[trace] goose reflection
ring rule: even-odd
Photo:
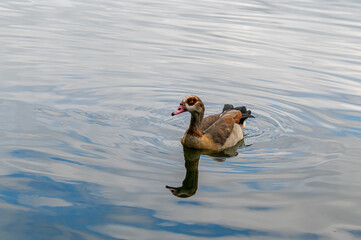
[[[193,196],[196,192],[198,188],[198,167],[201,154],[202,155],[206,155],[214,157],[214,160],[222,162],[226,160],[226,158],[232,157],[238,155],[237,149],[244,146],[244,140],[242,140],[234,146],[226,149],[220,152],[209,152],[211,151],[193,149],[183,146],[184,156],[185,162],[186,174],[181,187],[176,187],[166,186],[166,188],[170,190],[173,194],[175,196],[182,198],[187,198]]]

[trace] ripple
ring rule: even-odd
[[[181,155],[182,147],[180,143],[180,139],[183,135],[189,124],[189,116],[183,115],[176,117],[171,117],[169,113],[172,112],[172,108],[164,108],[154,109],[147,107],[137,107],[133,109],[129,105],[129,109],[121,112],[127,115],[127,125],[121,136],[127,141],[132,142],[132,148],[138,153],[142,153],[148,155],[152,160],[152,164],[158,164],[162,165],[171,163],[176,166],[183,166],[184,162],[179,160],[179,155]],[[290,131],[285,124],[285,119],[281,119],[276,109],[268,108],[268,111],[263,110],[258,106],[254,112],[256,118],[248,120],[246,131],[245,145],[238,150],[239,154],[245,151],[244,147],[261,142],[265,143],[274,141]],[[225,172],[227,168],[233,173],[235,168],[234,162],[226,163],[221,166],[217,166],[210,162],[205,162],[204,166],[208,166],[212,165],[213,167],[206,167],[204,171],[212,171]],[[216,109],[222,109],[224,105],[211,104]],[[208,158],[211,161],[218,159],[205,157],[203,161],[207,161]],[[245,159],[237,159],[240,164]],[[244,172],[244,169],[239,169],[238,171]],[[157,156],[156,160],[152,156]],[[264,168],[257,164],[259,168]],[[276,153],[279,157],[280,152]]]
[[[125,230],[131,237],[153,236],[157,232],[166,232],[176,238],[227,236],[232,237],[302,239],[334,238],[341,239],[360,235],[356,226],[360,226],[359,210],[360,188],[354,179],[359,179],[361,89],[359,1],[298,1],[291,4],[287,1],[143,1],[113,1],[93,2],[86,1],[20,2],[5,0],[1,8],[1,36],[0,141],[0,202],[5,238],[22,239],[34,235],[35,224],[44,225],[35,235],[42,238],[122,237]],[[219,112],[225,103],[248,106],[257,118],[247,121],[244,143],[237,150],[238,155],[230,157],[202,155],[199,164],[198,192],[189,203],[186,198],[182,204],[170,197],[164,185],[181,179],[186,171],[183,150],[180,140],[188,126],[190,115],[169,116],[186,94],[196,94],[205,102],[207,115]]]

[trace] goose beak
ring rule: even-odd
[[[171,191],[173,195],[177,196],[178,192],[178,190],[179,188],[168,186],[165,187]]]
[[[185,105],[184,104],[180,104],[178,108],[171,114],[172,116],[177,115],[181,113],[187,111],[185,109]]]

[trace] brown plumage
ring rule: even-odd
[[[171,116],[176,115],[187,111],[191,113],[191,119],[189,127],[181,141],[184,146],[196,149],[203,149],[219,151],[233,146],[243,139],[244,135],[243,133],[245,124],[247,118],[252,117],[251,112],[244,107],[233,108],[233,105],[225,105],[224,110],[222,113],[211,115],[203,119],[205,109],[202,101],[197,96],[189,95],[182,100],[178,109],[173,112]]]

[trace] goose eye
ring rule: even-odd
[[[194,105],[195,101],[194,99],[190,99],[188,102],[188,103],[190,106]]]

